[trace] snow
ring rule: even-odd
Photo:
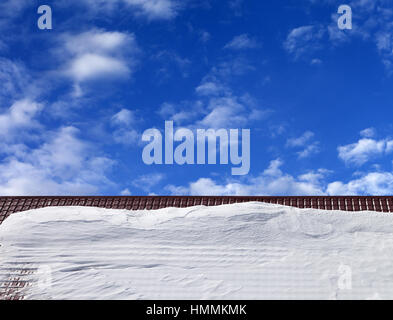
[[[253,202],[213,207],[169,208],[152,211],[134,211],[81,207],[52,207],[18,213],[11,216],[0,226],[0,264],[4,275],[6,270],[31,267],[37,272],[29,276],[29,285],[24,292],[26,298],[33,299],[276,299],[393,299],[393,215],[388,213],[326,211],[311,209],[301,209],[269,204]]]

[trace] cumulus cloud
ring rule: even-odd
[[[386,139],[382,140],[378,140],[367,138],[362,138],[355,143],[343,146],[338,146],[338,157],[342,160],[348,164],[353,164],[359,166],[369,161],[392,151],[393,140]]]
[[[192,128],[210,128],[214,129],[229,128],[244,128],[250,126],[253,121],[265,118],[272,111],[267,108],[261,108],[253,97],[248,94],[239,95],[235,94],[225,80],[229,79],[214,67],[202,80],[200,84],[195,89],[196,99],[181,102],[176,104],[167,102],[162,105],[158,113],[166,120],[172,120],[178,125],[186,125]]]
[[[114,141],[119,144],[128,145],[132,145],[137,143],[140,136],[140,133],[135,129],[135,125],[137,121],[135,114],[133,111],[124,108],[112,116],[111,120],[111,124],[114,129],[113,133],[112,133]]]
[[[73,78],[79,82],[100,77],[115,75],[116,76],[127,76],[130,71],[128,67],[124,62],[112,57],[101,56],[96,54],[85,54],[81,56],[74,59],[71,64],[70,68],[69,73]]]
[[[211,178],[201,178],[192,182],[185,186],[167,185],[164,189],[174,195],[203,195],[207,196],[212,195],[242,196],[253,195],[281,196],[314,195],[388,195],[393,193],[393,172],[371,172],[362,174],[360,178],[356,178],[347,182],[337,181],[328,183],[327,178],[331,175],[331,171],[324,169],[319,169],[315,171],[310,171],[298,176],[293,176],[282,171],[281,167],[283,163],[280,159],[272,160],[267,169],[262,172],[259,176],[246,178],[242,180],[238,180],[228,179],[222,182],[217,181]]]
[[[28,99],[22,99],[24,100],[19,100],[12,104],[10,108],[5,112],[0,115],[0,137],[4,140],[12,140],[15,134],[21,132],[18,130],[26,130],[40,127],[39,123],[34,119],[38,113],[42,110],[43,106],[40,104],[35,102]]]
[[[327,193],[331,195],[389,195],[393,193],[393,172],[370,172],[357,179],[352,180],[346,183],[339,181],[334,182],[329,184],[327,188]]]
[[[243,128],[250,125],[252,121],[264,118],[270,111],[257,108],[255,101],[247,95],[239,97],[231,94],[217,95],[211,91],[210,95],[204,96],[202,100],[189,101],[185,101],[178,104],[164,103],[159,110],[159,114],[166,120],[172,120],[179,125],[186,125],[191,128],[210,128],[214,129],[229,128]]]
[[[258,47],[258,44],[256,40],[251,38],[246,34],[242,34],[237,36],[236,36],[228,43],[224,46],[224,49],[239,50],[246,49],[250,49]]]
[[[326,194],[323,186],[323,182],[328,172],[322,169],[315,172],[311,171],[297,177],[284,173],[281,169],[283,162],[279,159],[272,160],[268,168],[257,177],[250,177],[243,181],[233,181],[229,180],[223,183],[219,183],[210,178],[201,178],[194,182],[190,182],[188,186],[179,186],[169,185],[165,188],[173,194],[180,193],[190,195],[254,195],[322,195]]]
[[[217,129],[222,128],[228,128],[243,127],[247,125],[251,120],[253,113],[249,112],[249,107],[245,101],[236,97],[227,97],[211,98],[208,105],[208,114],[203,117],[204,118],[200,120],[195,124],[199,127],[213,128]]]
[[[115,185],[106,177],[105,173],[114,163],[110,158],[95,156],[91,145],[78,138],[78,130],[73,127],[64,127],[52,134],[47,134],[47,140],[40,146],[32,149],[26,146],[17,153],[14,153],[5,158],[0,165],[0,195],[67,195],[94,194],[101,190],[102,185]]]
[[[81,83],[86,81],[111,77],[128,77],[133,71],[137,61],[136,55],[139,51],[134,34],[115,32],[109,32],[102,30],[95,29],[74,35],[68,34],[61,36],[61,48],[58,50],[60,59],[64,60],[64,74],[74,80],[77,86]]]
[[[110,54],[117,50],[121,50],[128,42],[135,43],[135,38],[133,34],[130,34],[118,32],[109,32],[97,29],[85,32],[75,35],[66,35],[64,45],[67,51],[71,53],[79,55],[80,54],[89,53],[93,52],[99,54]]]

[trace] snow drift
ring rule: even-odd
[[[3,271],[28,266],[46,270],[44,282],[39,272],[31,276],[31,285],[23,292],[28,299],[281,299],[393,299],[393,215],[389,213],[324,211],[312,209],[300,209],[262,203],[244,203],[214,207],[168,208],[152,211],[134,211],[78,207],[52,207],[12,214],[0,227],[0,264]]]

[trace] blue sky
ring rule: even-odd
[[[302,0],[293,1],[137,0],[55,0],[2,0],[0,9],[0,195],[50,195],[54,194],[113,195],[171,194],[213,195],[296,195],[393,194],[392,156],[393,152],[392,100],[393,95],[393,2],[385,0],[356,0],[348,2],[353,12],[353,30],[340,30],[337,25],[337,8],[345,2]],[[142,160],[142,133],[151,127],[163,131],[165,120],[173,120],[176,127],[251,129],[251,170],[247,176],[231,176],[231,165],[145,165]],[[39,30],[37,8],[44,4],[52,7],[53,30]]]

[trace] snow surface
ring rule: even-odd
[[[19,213],[10,216],[0,227],[0,264],[2,268],[34,266],[46,270],[45,280],[35,279],[25,293],[28,299],[48,298],[53,299],[379,299],[393,299],[393,215],[388,213],[326,211],[311,209],[300,209],[261,203],[244,203],[214,207],[169,208],[152,211],[134,211],[79,207],[53,207]]]

